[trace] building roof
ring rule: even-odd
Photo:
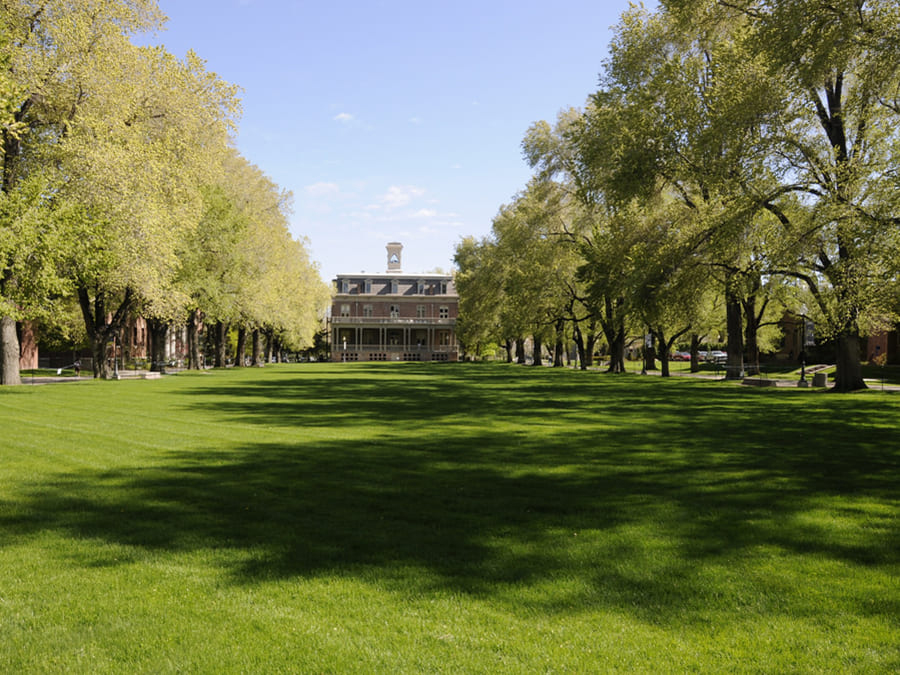
[[[445,273],[384,273],[372,274],[364,272],[354,274],[338,274],[334,280],[351,278],[360,279],[408,279],[417,280],[419,279],[452,280],[454,275]]]

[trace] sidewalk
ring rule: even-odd
[[[94,379],[92,374],[77,376],[22,376],[22,385],[38,385],[58,383],[73,383],[77,382],[90,381]],[[120,370],[118,373],[120,379],[158,379],[162,374],[144,370]],[[175,373],[171,369],[169,373]]]
[[[748,376],[739,380],[732,380],[736,383],[741,383],[745,380],[759,379],[768,380],[774,382],[774,386],[780,388],[799,388],[799,380],[795,379],[780,379],[776,377],[769,377],[764,374]],[[699,373],[681,372],[672,372],[670,376],[677,377],[692,377],[702,379],[719,380],[724,381],[724,374],[713,374],[706,372]],[[900,391],[900,385],[886,383],[882,385],[881,380],[871,379],[864,379],[870,390]],[[826,389],[830,389],[833,385],[833,380],[829,380],[828,387],[812,387],[812,376],[808,374],[807,381],[809,384],[808,389],[824,391]],[[658,369],[654,371],[647,371],[651,375],[662,375]]]

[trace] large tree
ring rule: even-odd
[[[80,217],[73,221],[70,272],[74,281],[93,348],[95,376],[108,377],[105,355],[108,342],[117,335],[130,312],[140,307],[149,317],[171,317],[183,300],[174,281],[182,242],[199,225],[202,203],[200,188],[218,175],[224,154],[229,123],[237,105],[233,89],[205,71],[203,63],[191,54],[182,62],[158,48],[140,48],[125,44],[113,55],[115,62],[99,61],[100,68],[80,85],[90,94],[68,123],[66,139],[56,146],[60,199],[80,206]]]
[[[707,30],[704,26],[681,24],[666,14],[634,7],[622,16],[601,81],[602,87],[591,99],[581,122],[570,135],[576,147],[575,175],[585,197],[619,210],[635,200],[641,205],[662,195],[681,205],[685,213],[677,218],[685,265],[705,265],[721,279],[726,308],[728,343],[728,377],[740,377],[744,369],[743,290],[755,286],[741,282],[748,276],[759,275],[758,230],[766,218],[764,202],[747,200],[748,186],[759,191],[773,182],[760,145],[761,132],[771,115],[772,102],[780,100],[779,88],[765,78],[762,64],[734,35],[742,29],[740,21],[726,26],[732,32]]]
[[[509,336],[502,334],[500,318],[501,309],[505,301],[503,292],[504,284],[502,280],[503,271],[497,252],[496,242],[489,238],[476,239],[470,236],[462,239],[456,246],[454,258],[456,269],[454,280],[459,296],[459,317],[457,323],[457,332],[465,353],[474,356],[481,356],[484,348],[489,344],[505,342]],[[508,361],[512,360],[512,352],[507,352]]]
[[[0,250],[0,283],[5,327],[11,318],[10,306],[21,315],[46,302],[54,276],[74,285],[95,353],[95,374],[104,374],[106,343],[139,299],[147,306],[171,301],[175,246],[180,236],[198,220],[197,178],[217,164],[209,158],[223,147],[228,120],[236,108],[235,90],[204,70],[203,63],[192,54],[180,62],[160,48],[138,48],[129,41],[135,32],[161,28],[163,18],[153,0],[18,1],[0,6],[3,25],[6,75],[13,85],[4,107],[11,111],[12,123],[4,126],[2,198],[7,205],[27,204],[29,208],[4,208],[4,244]],[[2,330],[4,382],[16,381],[18,365],[11,360],[13,335]],[[34,246],[51,238],[54,256],[34,256]],[[44,284],[28,283],[41,270]],[[38,208],[44,212],[36,217],[22,217]]]
[[[783,225],[783,244],[794,253],[794,264],[779,271],[804,281],[815,304],[818,334],[836,341],[836,390],[849,391],[865,387],[860,370],[860,336],[883,326],[892,309],[889,291],[900,251],[896,189],[900,79],[900,6],[894,0],[728,0],[691,3],[670,0],[663,2],[685,21],[719,28],[740,20],[746,27],[743,44],[768,66],[768,79],[783,83],[787,98],[779,103],[777,122],[765,128],[767,163],[781,175],[784,190],[798,192],[802,208],[789,215],[777,196],[763,199]]]
[[[53,274],[57,261],[40,248],[53,235],[52,229],[65,221],[49,213],[57,187],[58,171],[53,152],[70,138],[70,124],[90,96],[83,83],[127,43],[131,33],[160,27],[162,19],[154,0],[107,1],[91,0],[75,3],[63,0],[15,1],[0,4],[0,56],[3,124],[0,130],[0,200],[4,201],[0,233],[0,371],[3,384],[19,382],[19,350],[13,323],[28,314],[29,309],[44,304],[56,281]]]
[[[214,329],[215,365],[222,367],[226,360],[226,341],[232,328],[238,330],[240,345],[245,345],[247,335],[253,335],[254,361],[261,365],[261,337],[266,334],[270,350],[275,342],[288,349],[298,350],[311,346],[321,325],[331,292],[322,281],[317,266],[309,258],[307,241],[292,237],[289,227],[291,195],[281,189],[259,169],[232,150],[223,165],[224,170],[217,183],[204,189],[204,212],[200,225],[189,239],[180,255],[179,285],[188,298],[189,322],[199,313]],[[243,362],[243,349],[238,349],[237,362]]]

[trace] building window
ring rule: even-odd
[[[425,280],[421,279],[417,281],[417,288],[416,292],[420,295],[424,295],[426,286],[424,281]]]
[[[368,318],[373,318],[373,304],[364,304],[363,307],[363,317]]]
[[[441,282],[440,284],[440,288],[439,293],[442,295],[446,295],[448,291],[448,287],[447,282]]]
[[[399,305],[391,305],[390,308],[390,317],[393,318],[399,318],[400,314],[400,310]]]
[[[350,316],[350,304],[340,304],[340,318],[346,318]]]
[[[444,319],[448,319],[449,317],[449,308],[446,306],[441,306],[439,309],[439,318]]]
[[[422,319],[426,318],[426,305],[416,305],[416,316],[418,319]]]
[[[372,280],[370,279],[366,279],[364,283],[364,293],[367,294],[371,294],[372,292]]]
[[[440,346],[445,347],[450,346],[450,335],[449,331],[439,331],[437,335],[439,344]]]
[[[394,279],[392,279],[390,283],[390,289],[391,294],[398,294],[399,292],[399,284],[398,280]]]
[[[340,279],[338,283],[339,288],[339,292],[345,294],[349,293],[349,280],[345,279]]]

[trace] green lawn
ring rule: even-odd
[[[310,364],[171,376],[159,380],[70,383],[0,389],[0,672],[285,672],[318,673],[748,672],[887,673],[900,671],[900,394],[876,391],[844,395],[801,389],[758,389],[711,381],[480,364]]]

